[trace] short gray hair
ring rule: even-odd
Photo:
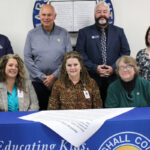
[[[106,7],[107,7],[107,8],[110,13],[110,8],[108,4],[108,3],[105,2],[105,1],[101,1],[97,3],[95,7],[94,12],[95,13],[98,6],[102,5]]]

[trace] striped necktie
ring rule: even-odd
[[[103,65],[104,64],[106,64],[107,55],[106,50],[106,37],[105,30],[103,29],[101,29],[101,42],[100,40],[101,44],[102,56]]]

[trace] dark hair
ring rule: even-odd
[[[149,26],[146,32],[145,39],[145,43],[148,48],[150,45],[150,43],[148,41],[148,37],[150,30],[150,26]]]
[[[69,82],[69,78],[66,70],[66,63],[69,58],[76,58],[79,62],[81,66],[80,79],[84,84],[89,85],[90,76],[89,75],[83,63],[82,57],[81,57],[77,51],[73,51],[66,53],[63,59],[62,64],[60,70],[60,71],[58,79],[61,83],[62,87],[66,87],[67,83]]]

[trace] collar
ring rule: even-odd
[[[41,27],[44,32],[44,33],[48,34],[54,31],[54,30],[56,26],[54,22],[53,27],[51,31],[45,31],[43,27],[43,25],[41,25]]]
[[[134,88],[135,88],[136,81],[136,77],[135,75],[134,79],[128,82],[124,82],[120,77],[121,83],[123,87],[128,93],[129,95]]]
[[[101,32],[101,30],[102,28],[96,25],[96,24],[95,22],[96,29]],[[106,28],[104,28],[105,31],[109,31],[108,30],[109,23]]]

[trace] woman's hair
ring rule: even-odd
[[[16,83],[15,81],[17,88],[21,89],[19,90],[24,90],[25,92],[25,81],[24,83],[25,79],[25,73],[24,64],[23,60],[18,56],[20,55],[14,54],[7,54],[9,55],[4,55],[0,60],[0,82],[2,82],[6,81],[6,76],[5,72],[6,66],[10,58],[11,59],[15,59],[17,61],[18,65],[18,73],[16,77]]]
[[[80,75],[80,79],[82,82],[83,83],[87,85],[89,85],[89,83],[90,77],[83,63],[82,57],[80,56],[78,52],[74,51],[73,51],[66,53],[63,59],[62,64],[60,70],[59,76],[58,79],[61,83],[62,87],[66,87],[67,83],[69,82],[69,78],[66,70],[66,63],[69,58],[75,58],[79,61],[81,68]]]
[[[136,77],[137,76],[139,72],[139,69],[137,65],[136,61],[133,57],[129,56],[123,56],[119,58],[116,63],[116,71],[117,75],[119,75],[118,71],[119,73],[119,66],[120,62],[122,62],[133,67],[135,72]]]
[[[145,39],[145,43],[148,48],[150,45],[150,43],[148,41],[148,36],[150,31],[150,27],[149,26],[146,32]]]

